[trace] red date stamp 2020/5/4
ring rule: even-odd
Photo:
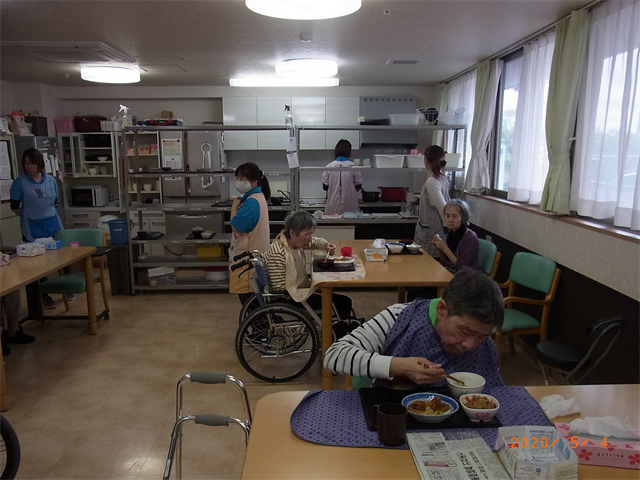
[[[526,449],[544,449],[553,447],[558,440],[557,438],[552,442],[546,437],[523,437],[519,438],[515,436],[511,438],[511,443],[509,443],[509,447],[513,449],[521,448]],[[578,437],[572,436],[570,439],[570,446],[575,449],[583,445],[589,441],[588,437],[580,445],[578,442]],[[606,437],[605,436],[600,445],[606,448],[608,446]]]

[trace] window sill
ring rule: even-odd
[[[640,245],[640,233],[638,233],[602,224],[581,218],[559,215],[553,213],[541,211],[538,207],[509,200],[493,196],[467,193],[465,194],[509,206],[526,212],[551,218],[556,220],[617,238],[635,243]]]

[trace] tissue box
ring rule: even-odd
[[[609,437],[602,437],[593,435],[583,436],[572,436],[568,434],[569,428],[569,424],[557,422],[553,423],[560,433],[574,449],[580,464],[589,465],[596,465],[640,470],[640,442]]]
[[[5,266],[10,264],[10,256],[7,254],[0,254],[0,266]]]
[[[385,248],[375,248],[371,247],[364,250],[366,261],[374,261],[383,262],[387,260],[388,254],[388,250]]]
[[[25,244],[20,244],[16,246],[18,256],[23,256],[30,257],[40,255],[45,253],[44,245],[36,243],[23,243]]]
[[[505,468],[512,479],[547,479],[578,480],[578,459],[574,450],[554,427],[542,426],[510,426],[512,427],[499,427],[495,449]]]
[[[62,248],[62,241],[58,240],[57,241],[52,239],[53,238],[39,238],[35,240],[35,242],[36,243],[43,245],[46,250],[53,250],[57,249]]]

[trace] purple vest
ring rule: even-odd
[[[483,376],[486,381],[486,387],[505,386],[498,371],[499,357],[495,344],[491,338],[485,340],[472,350],[460,355],[452,354],[445,351],[440,341],[440,337],[431,323],[429,316],[429,307],[431,300],[417,299],[403,309],[387,336],[383,354],[396,357],[423,357],[435,363],[442,364],[442,368],[449,374],[457,372],[472,372]],[[443,380],[432,385],[436,386],[446,386],[447,381]]]

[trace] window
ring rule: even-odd
[[[570,208],[579,214],[597,219],[613,219],[613,225],[640,230],[640,180],[638,176],[638,165],[640,153],[640,59],[640,1],[609,2],[593,11],[589,34],[585,82],[579,102],[577,136],[572,177],[571,204]]]
[[[546,143],[545,120],[551,64],[555,42],[555,32],[550,32],[523,46],[522,50],[505,59],[502,82],[498,136],[499,140],[497,154],[498,159],[495,174],[495,189],[507,193],[507,199],[534,204],[540,204],[549,163]]]

